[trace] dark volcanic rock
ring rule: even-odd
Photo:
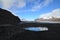
[[[15,34],[23,31],[19,30],[21,29],[16,25],[21,22],[21,21],[18,17],[14,15],[10,12],[6,10],[0,8],[0,40],[10,40],[10,37]]]
[[[59,40],[59,34],[53,31],[40,32],[34,32],[30,31],[26,31],[15,35],[10,39],[13,40]]]
[[[18,17],[14,15],[10,12],[6,10],[0,8],[0,24],[16,24],[20,22],[21,21]]]
[[[21,29],[17,26],[13,26],[15,25],[11,26],[0,26],[0,40],[11,40],[11,37],[16,34],[19,33],[23,32],[21,31],[23,30],[19,30]]]

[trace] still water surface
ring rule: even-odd
[[[49,29],[46,27],[27,27],[29,28],[24,28],[25,30],[36,31],[47,31]]]

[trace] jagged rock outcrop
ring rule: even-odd
[[[18,17],[14,15],[10,12],[6,10],[0,8],[0,24],[18,24],[20,22],[22,21],[18,18]]]
[[[16,25],[22,21],[18,18],[18,17],[14,15],[10,12],[6,10],[0,8],[0,40],[10,40],[11,37],[16,34],[22,32],[18,26]]]

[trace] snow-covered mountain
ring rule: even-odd
[[[35,21],[39,22],[43,21],[41,22],[60,22],[60,18],[58,17],[51,17],[47,18],[39,18],[35,19]]]

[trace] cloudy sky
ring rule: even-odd
[[[60,17],[60,0],[0,0],[0,8],[2,8],[10,11],[14,14],[18,16],[22,19],[31,20],[33,20],[37,18],[42,18],[40,17],[45,18],[50,18],[52,16],[56,17]]]

